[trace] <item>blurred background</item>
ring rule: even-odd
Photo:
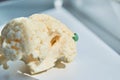
[[[120,54],[120,0],[0,0],[0,26],[4,25],[5,23],[14,18],[23,16],[25,17],[35,13],[38,13],[55,8],[59,8],[58,9],[62,6],[62,8],[67,10],[76,18],[81,22],[88,28],[104,41],[104,42],[112,48],[119,54]]]

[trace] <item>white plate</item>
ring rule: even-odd
[[[81,23],[76,19],[68,12],[64,9],[61,9],[57,10],[53,9],[46,12],[45,13],[55,17],[61,21],[62,22],[66,24],[72,31],[76,32],[79,36],[79,40],[77,43],[78,54],[74,61],[71,63],[67,65],[65,69],[59,69],[55,68],[51,69],[49,71],[36,75],[30,77],[33,77],[40,80],[120,80],[120,75],[119,77],[120,71],[120,56],[108,46],[100,39],[93,33],[89,30]],[[12,66],[11,70],[7,71],[6,71],[1,68],[0,69],[0,80],[20,80],[35,80],[27,76],[15,76],[18,74],[12,74],[16,71],[16,67],[14,67],[12,62],[9,64]],[[21,65],[16,62],[18,65],[15,66]]]

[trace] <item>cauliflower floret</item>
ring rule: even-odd
[[[71,62],[74,58],[76,54],[76,44],[72,37],[74,36],[74,33],[71,31],[63,24],[57,20],[47,15],[41,14],[36,14],[34,15],[33,15],[28,18],[23,18],[25,17],[15,19],[11,21],[6,25],[2,31],[1,36],[1,51],[2,55],[1,55],[0,59],[4,59],[2,63],[1,61],[1,64],[7,65],[6,62],[10,60],[21,60],[27,64],[30,71],[30,74],[35,74],[49,69],[55,66],[55,62],[59,60],[60,62],[60,60],[64,62]]]

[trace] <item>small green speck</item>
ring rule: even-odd
[[[78,41],[79,37],[76,32],[75,34],[74,32],[74,36],[72,37],[74,41]]]

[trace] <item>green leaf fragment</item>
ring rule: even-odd
[[[74,36],[72,37],[74,41],[78,41],[79,37],[76,32],[75,34],[74,32]]]

